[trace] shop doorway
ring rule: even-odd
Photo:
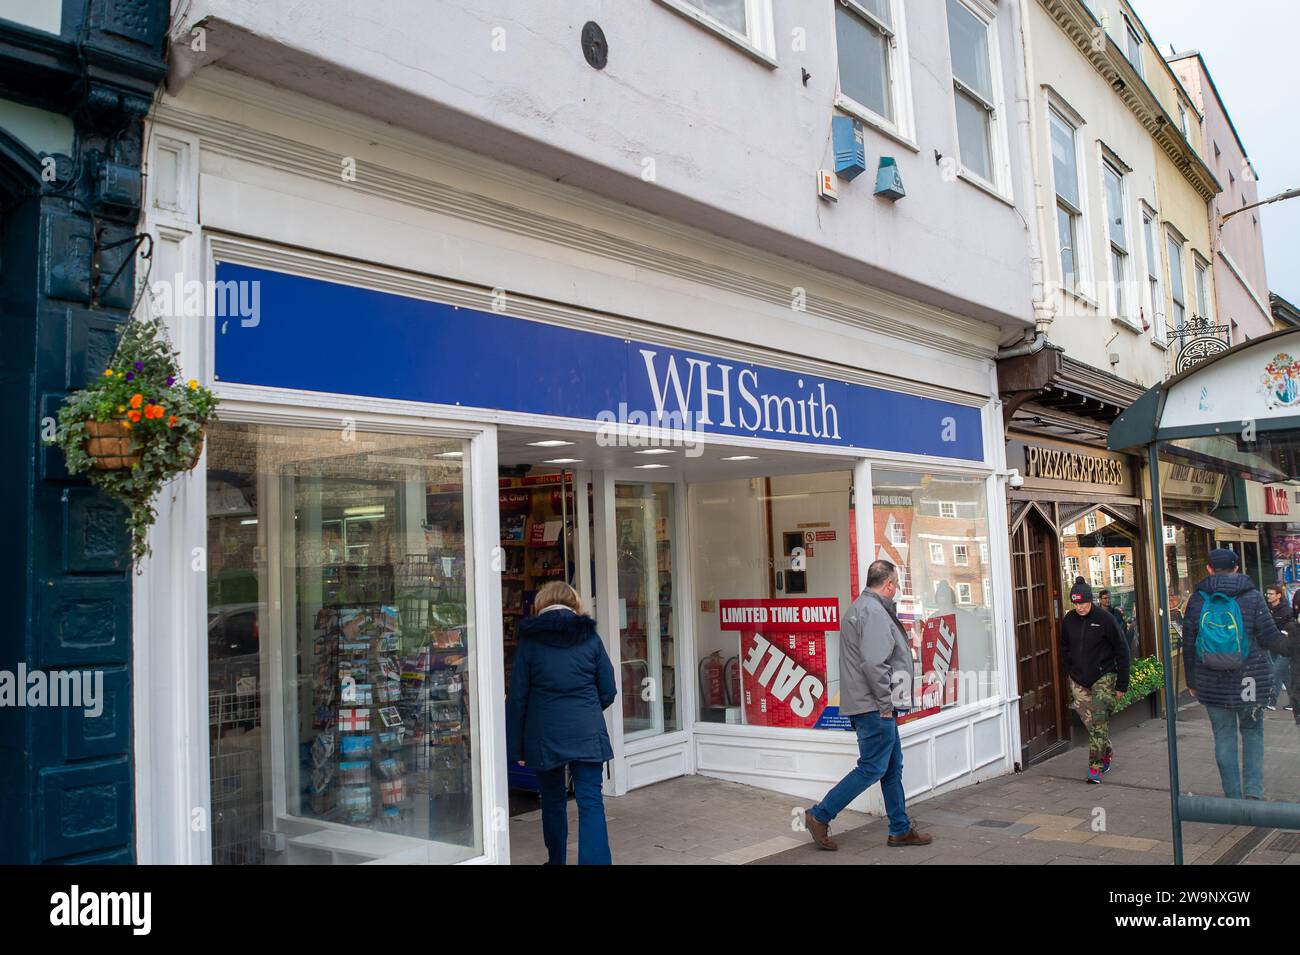
[[[1054,755],[1068,744],[1068,727],[1057,635],[1062,608],[1056,558],[1057,550],[1053,528],[1035,506],[1030,505],[1011,533],[1011,552],[1017,659],[1020,695],[1021,765],[1025,766]]]

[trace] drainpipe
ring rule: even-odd
[[[1018,5],[1011,8],[1018,12],[1018,23],[1022,44],[1022,57],[1016,68],[1016,108],[1022,159],[1028,161],[1028,177],[1033,189],[1034,205],[1031,216],[1026,221],[1029,238],[1032,305],[1036,331],[1035,344],[1044,335],[1054,319],[1056,305],[1047,297],[1040,231],[1040,225],[1046,221],[1046,208],[1039,173],[1039,149],[1032,122],[1034,108],[1032,39],[1029,23],[1031,0],[1019,0]],[[1041,350],[1041,344],[1034,351]]]
[[[1045,331],[1039,330],[1032,339],[1015,346],[999,350],[996,355],[996,359],[999,360],[1036,354],[1051,344],[1048,340]]]

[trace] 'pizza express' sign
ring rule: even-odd
[[[1012,440],[1008,446],[1008,465],[1019,469],[1028,484],[1059,487],[1088,486],[1107,488],[1119,493],[1126,493],[1130,484],[1128,466],[1123,457],[1047,445],[1033,444]]]

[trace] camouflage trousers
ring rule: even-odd
[[[1112,753],[1109,732],[1109,717],[1115,706],[1115,690],[1117,678],[1116,673],[1108,673],[1099,678],[1091,687],[1084,687],[1071,680],[1069,681],[1073,699],[1073,706],[1088,734],[1090,768],[1101,769],[1104,759]]]

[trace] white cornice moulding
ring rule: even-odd
[[[998,330],[990,324],[717,237],[465,151],[242,77],[209,68],[187,84],[183,101],[207,94],[316,125],[356,141],[357,180],[348,189],[581,250],[788,308],[792,287],[756,277],[764,273],[787,273],[794,267],[809,274],[809,282],[874,304],[863,307],[809,293],[805,313],[845,325],[866,329],[963,357],[986,360],[996,354]],[[339,183],[340,154],[191,109],[167,97],[154,110],[156,123],[199,135],[203,150],[332,184]],[[753,272],[742,272],[490,197],[473,193],[362,159],[377,149],[399,153],[421,162],[449,166],[465,174],[626,223],[680,245],[684,239],[753,265]]]

